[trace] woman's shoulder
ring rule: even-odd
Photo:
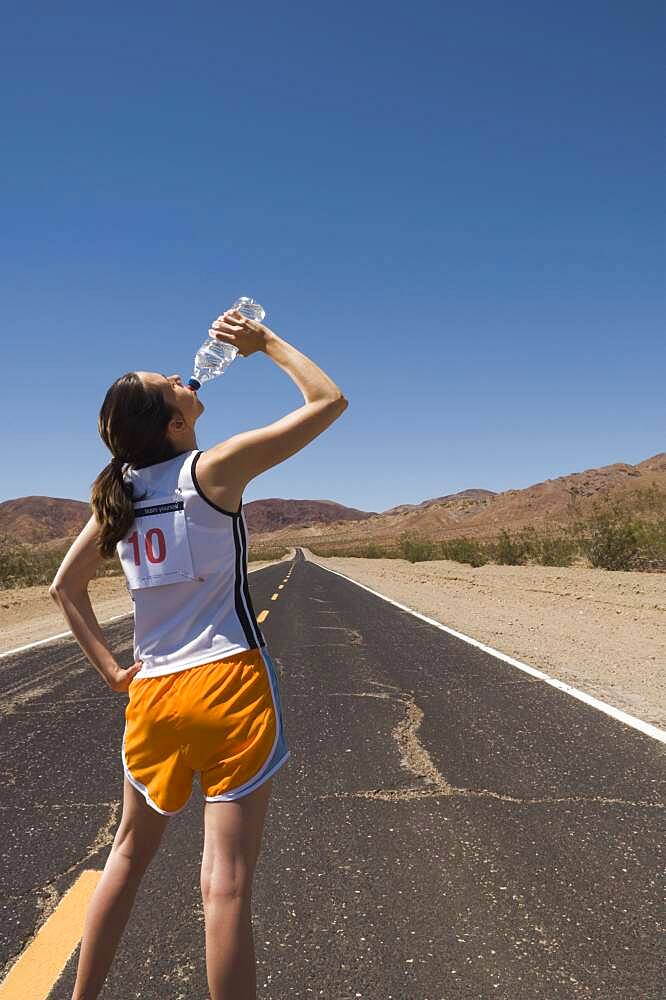
[[[218,509],[225,513],[239,513],[244,488],[244,484],[233,480],[233,472],[224,466],[223,453],[219,444],[212,449],[198,451],[193,458],[191,470],[193,482],[200,495]]]

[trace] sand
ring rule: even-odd
[[[499,566],[489,564],[476,568],[445,560],[411,563],[402,559],[369,559],[350,557],[321,558],[304,549],[306,557],[343,574],[411,608],[654,725],[666,729],[666,574],[536,566]]]
[[[401,559],[317,558],[304,548],[305,557],[338,571],[423,614],[514,657],[650,723],[666,729],[666,574],[610,571],[584,568],[487,565],[475,568],[444,560],[413,563]],[[0,653],[68,630],[67,624],[45,585],[0,591]],[[95,612],[101,624],[117,615],[132,614],[132,605],[123,576],[93,579],[89,592]],[[250,562],[249,573],[273,562]]]

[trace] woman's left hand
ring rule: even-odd
[[[117,666],[113,673],[110,677],[105,678],[107,685],[114,691],[120,693],[127,692],[129,688],[131,681],[142,666],[142,661],[137,661],[127,669]]]
[[[242,315],[238,309],[230,309],[213,321],[208,333],[218,340],[229,343],[236,348],[240,356],[247,357],[253,353],[260,351],[265,351],[267,338],[275,336],[274,332],[256,320],[250,319]]]

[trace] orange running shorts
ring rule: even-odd
[[[167,815],[180,812],[189,801],[195,772],[200,772],[201,787],[206,801],[230,801],[251,793],[278,770],[290,756],[285,739],[277,672],[265,646],[165,675],[132,679],[129,687],[121,752],[124,772],[131,784],[143,794],[148,804],[158,812]]]

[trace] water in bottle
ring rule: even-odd
[[[222,374],[238,354],[237,348],[227,342],[219,340],[210,333],[195,355],[192,377],[188,380],[188,387],[194,390],[199,389],[202,384],[215,378]],[[248,297],[239,297],[232,307],[240,312],[242,316],[262,322],[266,314],[261,305]]]

